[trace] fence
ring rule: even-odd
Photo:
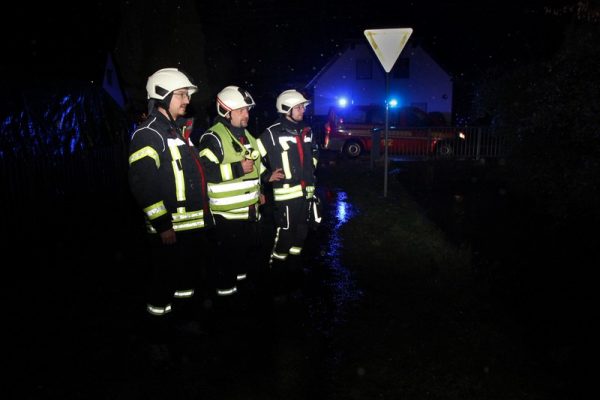
[[[127,171],[127,155],[122,145],[116,145],[111,147],[97,148],[71,155],[34,157],[4,157],[0,159],[0,183],[2,187],[1,201],[4,211],[1,216],[5,234],[8,227],[26,230],[42,228],[47,224],[64,224],[82,217],[81,212],[92,218],[104,218],[116,206],[128,204]]]
[[[459,128],[453,127],[431,128],[416,128],[391,129],[388,133],[388,154],[413,158],[462,159],[499,158],[507,156],[508,148],[504,137],[496,134],[488,128]],[[361,139],[360,146],[372,152],[371,156],[376,160],[384,150],[385,143],[383,129],[372,130],[368,140]],[[344,151],[351,142],[358,144],[357,138],[361,135],[353,135],[351,139],[345,139],[346,143],[342,145],[338,144]]]

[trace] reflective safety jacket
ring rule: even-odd
[[[175,126],[158,110],[154,110],[140,128],[132,133],[129,151],[129,180],[131,191],[145,213],[148,231],[152,233],[163,232],[172,228],[176,231],[199,229],[214,223],[208,207],[204,173],[199,158],[198,150],[182,133],[182,128]],[[185,118],[176,122],[185,122]]]
[[[213,214],[220,215],[227,219],[237,220],[259,219],[258,209],[260,190],[260,175],[265,170],[258,153],[256,139],[245,129],[232,127],[226,119],[220,117],[218,122],[202,135],[200,139],[200,155],[207,174],[207,185],[210,208]],[[248,158],[254,160],[254,167],[252,171],[244,174],[241,161]]]
[[[258,140],[258,146],[261,156],[265,157],[271,171],[281,168],[286,177],[279,181],[272,182],[275,201],[283,201],[300,197],[311,199],[314,195],[315,185],[314,171],[318,162],[316,150],[313,146],[311,128],[303,123],[295,123],[289,120],[282,114],[277,121],[265,130]]]

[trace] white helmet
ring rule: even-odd
[[[178,89],[187,88],[190,96],[197,91],[197,86],[191,83],[191,82],[187,75],[175,68],[166,68],[157,71],[148,78],[146,87],[148,99],[164,100],[169,94]]]
[[[246,107],[251,108],[256,105],[251,95],[247,91],[236,86],[227,86],[217,94],[216,103],[218,114],[223,117],[226,117],[230,111]]]
[[[279,95],[276,101],[276,106],[278,113],[288,114],[291,109],[295,106],[302,104],[307,105],[311,102],[305,98],[302,94],[295,90],[286,90]]]

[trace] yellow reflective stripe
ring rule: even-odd
[[[246,206],[244,207],[237,208],[235,209],[228,210],[225,212],[229,213],[236,214],[241,214],[248,213],[248,207]]]
[[[288,145],[287,141],[294,141],[294,138],[292,137],[279,137],[279,144],[283,147],[281,148],[285,151],[289,150],[290,146]]]
[[[228,183],[217,183],[219,184],[209,183],[208,185],[208,189],[210,193],[220,193],[250,189],[257,190],[259,183],[259,179],[251,179],[253,180],[248,180],[232,182]]]
[[[242,181],[243,180],[236,180],[224,183],[208,183],[208,193],[211,209],[214,211],[228,211],[255,204],[259,202],[260,187],[260,183],[258,179],[254,179]]]
[[[281,201],[290,200],[296,198],[302,197],[303,196],[302,192],[295,192],[297,193],[293,193],[284,195],[274,195],[274,200],[277,201]]]
[[[135,162],[145,157],[149,157],[154,159],[157,168],[161,167],[160,166],[160,161],[158,153],[150,146],[146,146],[130,155],[129,160],[129,165],[131,165]]]
[[[300,185],[294,185],[296,186],[288,187],[290,186],[285,186],[281,188],[274,188],[273,190],[274,194],[284,195],[298,192],[302,192],[302,186]]]
[[[233,179],[233,173],[232,171],[231,164],[227,163],[228,164],[222,164],[221,163],[220,168],[222,179],[223,181],[227,181]]]
[[[231,210],[223,211],[213,211],[213,214],[220,215],[229,220],[247,220],[249,217],[249,210],[247,206]],[[257,220],[260,220],[261,216],[259,210],[261,209],[257,208],[255,210]]]
[[[182,231],[200,228],[204,228],[204,221],[205,220],[201,219],[196,221],[176,222],[173,223],[173,229],[176,231]]]
[[[143,209],[144,212],[150,220],[153,220],[167,213],[166,207],[164,205],[163,201],[160,201]]]
[[[226,211],[213,211],[213,214],[223,216],[225,219],[230,220],[245,220],[249,219],[249,213],[247,212],[244,214],[242,214],[230,213]]]
[[[318,159],[314,157],[312,158],[313,164],[313,165],[316,169],[318,163]]]
[[[210,206],[223,206],[228,205],[241,204],[245,203],[249,205],[258,201],[259,199],[259,194],[257,190],[252,192],[239,195],[222,198],[210,198]]]
[[[292,255],[297,255],[301,254],[302,248],[303,247],[301,247],[294,246],[289,249],[289,254]]]
[[[262,157],[265,157],[267,153],[267,152],[265,148],[260,139],[257,139],[257,146],[260,153]]]
[[[204,227],[204,219],[199,220],[179,222],[173,222],[173,228],[176,232],[179,231],[184,231],[194,229],[199,229]],[[156,234],[157,232],[152,225],[148,224],[147,226],[147,230],[149,233]]]
[[[203,218],[203,210],[198,210],[200,211],[180,212],[172,214],[172,217],[173,221],[182,221],[194,219],[199,218]]]
[[[285,177],[287,179],[291,179],[292,176],[290,168],[289,159],[287,151],[285,151],[281,154],[283,166]]]
[[[300,184],[293,186],[290,187],[287,183],[283,187],[279,188],[274,188],[274,192],[277,193],[289,193],[299,191],[303,190]]]
[[[218,164],[219,162],[218,158],[216,156],[209,148],[206,148],[199,152],[200,157],[205,157],[210,160],[210,161]]]
[[[313,186],[306,186],[306,194],[307,192],[306,198],[309,199],[313,198],[314,196],[315,187]]]
[[[172,146],[169,140],[169,149],[173,160],[172,165],[176,189],[176,195],[178,201],[185,201],[185,190],[184,177],[183,170],[179,168],[180,163],[176,162],[181,160],[181,155],[178,146]]]

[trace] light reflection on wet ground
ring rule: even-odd
[[[317,240],[319,250],[315,260],[318,266],[313,272],[312,283],[308,289],[314,296],[309,297],[308,305],[311,314],[315,321],[319,321],[317,329],[326,334],[332,334],[331,330],[346,320],[345,316],[351,304],[359,300],[361,296],[361,292],[357,287],[351,272],[343,264],[341,258],[344,244],[341,235],[341,228],[355,216],[358,211],[348,200],[347,193],[341,190],[327,190],[319,195],[323,200],[324,216],[322,224],[312,240]]]

